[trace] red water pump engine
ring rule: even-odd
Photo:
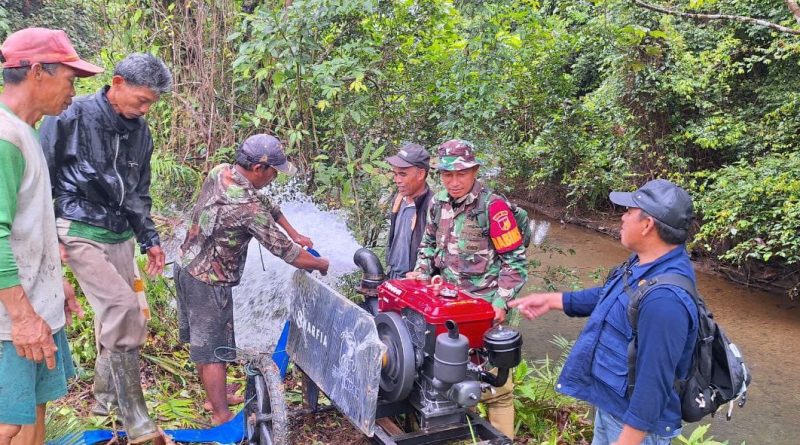
[[[359,262],[357,253],[356,262],[365,271],[360,290],[366,297],[367,305],[374,314],[378,333],[387,350],[383,358],[380,386],[380,399],[386,403],[407,401],[417,413],[420,427],[424,430],[463,422],[466,410],[480,402],[481,392],[504,385],[509,377],[509,370],[520,363],[522,339],[515,329],[500,325],[493,327],[494,310],[491,304],[441,280],[438,276],[431,279],[400,279],[384,281],[379,263],[375,266],[376,258]],[[488,372],[497,367],[497,373]]]

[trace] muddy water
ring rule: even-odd
[[[747,445],[773,444],[778,445],[800,444],[800,423],[797,419],[800,405],[800,308],[787,309],[787,299],[782,296],[749,289],[708,273],[698,272],[699,289],[711,309],[728,334],[741,348],[754,377],[744,409],[734,408],[732,421],[726,421],[724,415],[703,421],[711,424],[710,433],[716,440],[729,441],[729,445],[738,445],[746,441]],[[589,275],[599,266],[610,267],[624,260],[629,254],[617,241],[592,231],[572,226],[553,223],[546,242],[565,250],[574,249],[575,255],[535,253],[531,256],[541,260],[544,266],[565,266],[583,278],[583,286],[595,286]],[[572,319],[560,313],[550,313],[539,319],[522,322],[520,328],[523,334],[525,355],[530,359],[542,358],[546,353],[552,358],[558,355],[558,349],[549,343],[554,333],[575,340],[583,325],[583,319]],[[684,427],[684,436],[688,435],[699,424],[690,424]]]

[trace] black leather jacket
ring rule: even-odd
[[[161,243],[150,214],[152,202],[149,191],[151,177],[150,162],[153,149],[152,138],[145,119],[126,119],[114,111],[106,97],[108,85],[97,93],[75,99],[72,105],[59,116],[45,118],[40,128],[41,143],[48,163],[55,205],[56,217],[82,222],[120,233],[132,228],[143,250]]]

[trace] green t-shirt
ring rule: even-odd
[[[70,236],[79,237],[106,244],[116,244],[124,242],[132,238],[134,235],[133,231],[129,229],[121,233],[114,232],[105,228],[95,226],[79,221],[71,221],[67,235]]]

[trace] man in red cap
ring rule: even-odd
[[[9,35],[0,50],[3,67],[4,88],[0,96],[0,303],[0,432],[0,445],[13,443],[40,444],[44,442],[45,404],[67,393],[66,380],[75,373],[64,328],[72,313],[83,316],[71,286],[63,280],[48,171],[34,125],[45,115],[58,115],[70,104],[75,93],[73,84],[76,77],[87,77],[102,72],[101,68],[80,59],[64,31],[39,28],[28,28]]]

